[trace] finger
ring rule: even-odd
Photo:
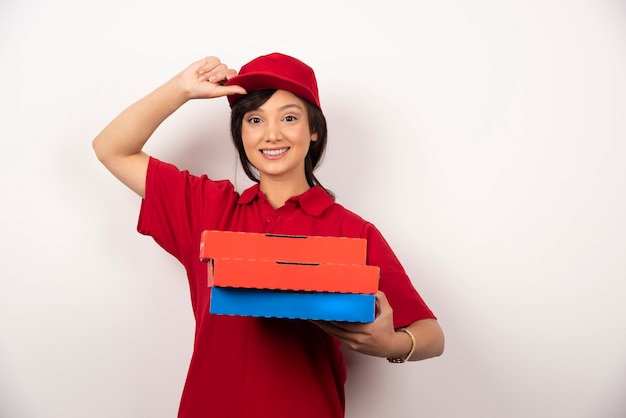
[[[359,323],[352,322],[338,321],[334,321],[330,323],[338,329],[348,332],[355,332],[359,330],[363,324]]]
[[[229,67],[222,63],[216,58],[210,57],[211,59],[207,58],[203,64],[199,68],[197,72],[199,80],[202,81],[209,80],[207,81],[218,83],[222,83],[233,77],[237,75],[237,71]]]
[[[229,86],[218,85],[215,89],[215,91],[216,95],[223,96],[233,95],[238,94],[247,94],[247,91],[242,87],[237,85],[233,85]]]
[[[332,322],[326,321],[313,321],[316,325],[324,330],[328,331],[337,329],[338,328],[331,323]]]
[[[379,311],[379,313],[383,311],[383,310],[387,310],[391,308],[391,306],[386,296],[383,292],[379,290],[375,295],[376,305]]]
[[[214,77],[209,79],[209,81],[216,82],[223,85],[230,79],[237,75],[236,71],[232,69],[226,68],[225,70],[221,70],[215,73],[214,72]]]
[[[208,56],[204,59],[199,61],[198,64],[199,65],[198,72],[199,74],[203,74],[211,71],[215,68],[220,65],[223,65],[217,57],[212,56]]]
[[[342,327],[337,325],[336,323],[328,321],[321,321],[323,322],[318,322],[317,324],[321,329],[330,334],[337,337],[341,336],[345,336],[345,335],[350,333],[350,331]]]
[[[198,77],[201,82],[207,80],[211,82],[218,82],[222,80],[226,80],[228,72],[234,72],[234,70],[230,69],[224,64],[219,64],[211,67],[209,66],[203,66],[198,72]]]

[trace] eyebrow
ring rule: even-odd
[[[304,107],[296,103],[292,103],[284,105],[278,108],[282,111],[292,108],[296,108],[300,110],[304,111]],[[245,113],[247,113],[261,111],[264,104],[258,108]]]
[[[303,109],[303,107],[298,104],[294,103],[295,104],[288,104],[283,106],[278,109],[283,110],[293,107],[300,109]]]

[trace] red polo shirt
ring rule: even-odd
[[[209,289],[207,285],[207,265],[199,260],[200,237],[203,230],[214,230],[301,235],[336,236],[367,239],[367,264],[380,267],[379,289],[384,292],[394,311],[394,326],[400,327],[421,319],[435,317],[414,288],[398,260],[378,230],[371,224],[333,201],[319,185],[288,200],[283,207],[274,210],[256,184],[239,195],[230,181],[213,181],[204,176],[194,176],[171,165],[152,158],[149,163],[145,194],[138,222],[138,232],[152,236],[155,241],[184,265],[190,285],[191,301],[196,322],[194,348],[179,411],[180,418],[243,418],[344,417],[344,387],[346,372],[338,341],[308,321],[226,316],[209,314]]]

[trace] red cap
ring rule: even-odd
[[[289,91],[321,109],[316,79],[313,69],[298,59],[279,53],[271,53],[271,54],[258,57],[241,67],[238,75],[228,80],[225,85],[238,85],[242,87],[248,92],[264,89],[279,89]],[[231,107],[242,95],[237,94],[227,96]]]

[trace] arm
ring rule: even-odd
[[[338,339],[351,350],[374,356],[382,357],[403,358],[410,352],[412,343],[410,337],[404,332],[393,329],[393,311],[383,292],[378,292],[376,298],[379,312],[374,322],[365,324],[340,322],[317,322],[321,328]],[[416,345],[412,355],[408,360],[413,361],[421,360],[442,355],[444,348],[444,334],[436,319],[423,319],[415,322],[406,327],[415,337]]]
[[[223,86],[223,82],[236,75],[236,71],[227,67],[214,57],[208,57],[192,64],[173,78],[143,98],[131,105],[106,126],[94,140],[92,144],[97,157],[109,171],[123,183],[143,198],[145,194],[145,183],[149,156],[142,151],[145,144],[160,124],[190,99],[219,97],[236,93],[245,95],[245,90],[238,86]]]

